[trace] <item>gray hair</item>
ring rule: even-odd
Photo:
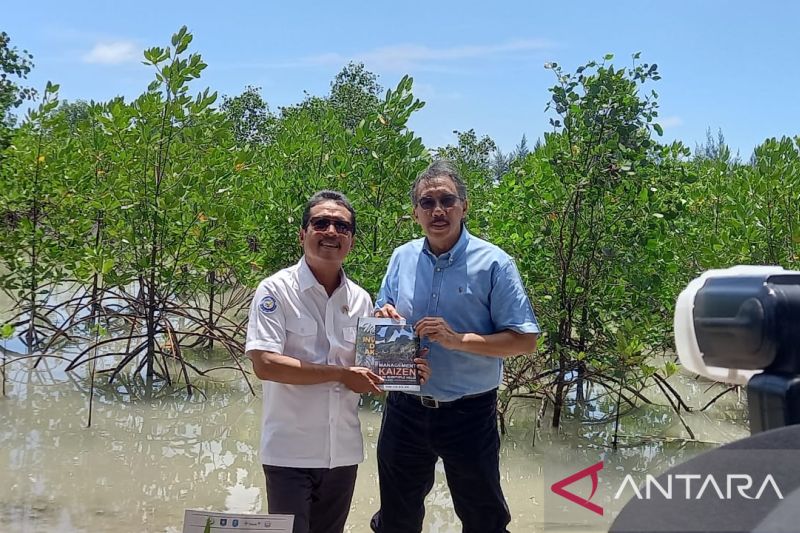
[[[447,177],[451,179],[456,188],[459,199],[463,202],[467,200],[467,188],[457,169],[455,164],[451,161],[442,159],[434,161],[424,170],[418,174],[411,187],[410,194],[413,206],[417,206],[418,200],[416,194],[419,184],[424,181],[426,182],[441,177]]]

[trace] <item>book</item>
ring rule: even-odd
[[[420,391],[420,383],[414,359],[419,349],[419,339],[412,326],[402,321],[386,318],[359,318],[357,327],[356,348],[356,365],[369,368],[384,380],[380,387],[386,391]]]
[[[217,533],[231,531],[286,533],[292,533],[294,515],[264,515],[228,513],[189,509],[185,509],[183,533]]]

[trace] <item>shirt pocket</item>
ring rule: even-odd
[[[490,289],[484,289],[477,285],[466,283],[461,283],[454,289],[458,295],[458,305],[463,306],[470,306],[465,309],[483,309],[488,311],[489,307],[489,303]],[[499,302],[500,305],[505,305],[505,302]]]
[[[346,343],[355,344],[356,340],[357,328],[356,326],[348,326],[343,328],[343,339]]]
[[[304,317],[286,317],[286,329],[287,331],[299,336],[309,336],[316,335],[317,331],[317,324],[315,320],[309,317]]]

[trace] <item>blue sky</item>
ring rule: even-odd
[[[236,95],[248,85],[258,86],[272,109],[301,101],[304,91],[324,96],[334,76],[348,61],[363,61],[385,88],[393,87],[405,73],[414,76],[416,93],[427,105],[412,118],[411,125],[430,148],[456,142],[452,131],[472,129],[491,137],[508,153],[525,133],[531,143],[549,129],[545,107],[555,78],[543,65],[554,60],[570,72],[583,63],[613,52],[616,65],[629,64],[631,54],[639,50],[643,62],[657,63],[663,79],[651,85],[660,95],[660,116],[665,140],[679,139],[692,148],[705,139],[706,128],[721,128],[729,144],[745,158],[767,137],[800,134],[800,106],[797,102],[800,3],[789,1],[694,1],[538,2],[532,1],[490,2],[371,2],[241,1],[213,2],[150,1],[89,2],[40,0],[31,4],[14,2],[4,6],[0,28],[10,34],[13,45],[33,52],[36,66],[28,82],[40,89],[48,79],[60,84],[62,99],[107,100],[119,94],[131,98],[143,92],[153,73],[139,62],[143,48],[168,45],[171,34],[185,24],[194,35],[192,50],[201,53],[208,67],[194,89],[212,88],[221,94]]]

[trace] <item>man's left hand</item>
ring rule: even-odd
[[[435,342],[448,349],[458,349],[462,342],[463,334],[456,333],[442,317],[424,317],[415,324],[414,329],[419,337],[428,337],[431,341]]]

